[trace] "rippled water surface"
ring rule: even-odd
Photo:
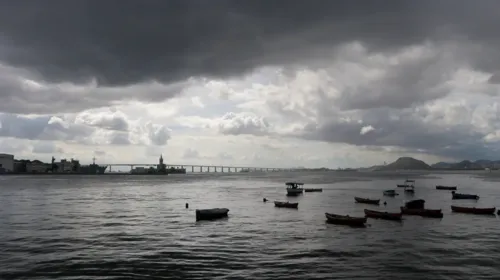
[[[499,218],[450,213],[451,195],[449,191],[438,191],[433,188],[437,184],[459,185],[460,192],[481,195],[480,201],[453,201],[454,205],[500,206],[499,182],[485,180],[466,174],[438,174],[416,177],[417,186],[415,198],[425,198],[427,208],[443,208],[444,219],[430,219],[408,216],[402,223],[369,219],[370,226],[362,229],[326,224],[324,212],[363,216],[363,208],[395,210],[411,197],[403,195],[393,198],[382,197],[382,190],[393,188],[405,178],[393,175],[345,173],[331,173],[294,174],[289,174],[197,175],[183,175],[163,177],[117,176],[55,176],[0,177],[0,279],[500,279],[500,223]],[[323,193],[305,193],[302,197],[288,199],[299,201],[299,210],[274,208],[272,200],[287,200],[283,183],[291,179],[303,181],[307,187],[323,187]],[[195,222],[195,208],[225,207],[230,209],[229,218],[210,222]],[[387,206],[372,206],[353,203],[353,196],[377,198],[387,201]],[[263,203],[262,197],[267,197],[271,202]],[[185,210],[185,203],[191,207]]]

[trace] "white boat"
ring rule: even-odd
[[[303,193],[304,190],[302,186],[304,185],[303,183],[293,182],[287,182],[285,185],[287,186],[286,191],[287,189],[287,195],[290,196],[295,196]]]

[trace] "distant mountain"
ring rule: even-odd
[[[477,169],[494,168],[496,169],[500,167],[500,161],[496,161],[480,159],[480,160],[473,161],[465,160],[457,163],[453,163],[439,162],[430,166],[434,169],[453,169],[457,170],[464,169]]]
[[[431,166],[420,160],[415,159],[410,157],[400,157],[394,162],[387,165],[378,167],[377,170],[383,171],[396,170],[430,170]]]

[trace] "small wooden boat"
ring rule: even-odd
[[[457,190],[457,186],[449,186],[437,185],[436,188],[438,190]]]
[[[296,196],[302,194],[303,194],[304,189],[301,187],[299,187],[304,185],[303,183],[293,182],[288,182],[284,184],[288,187],[286,188],[287,192],[287,196]]]
[[[415,180],[408,180],[408,179],[402,184],[397,184],[397,187],[400,187],[405,188],[410,186],[414,186]]]
[[[365,226],[366,221],[367,223],[367,218],[365,217],[351,217],[348,215],[339,215],[327,213],[325,213],[326,219],[327,217],[327,222],[334,224],[348,225],[353,226]]]
[[[383,195],[388,196],[395,196],[400,195],[394,190],[385,190],[383,193]]]
[[[441,209],[411,209],[404,207],[400,207],[402,215],[414,215],[423,217],[438,218],[442,218],[443,214]]]
[[[407,193],[413,194],[415,193],[414,186],[408,186],[404,188],[404,192]]]
[[[394,220],[398,221],[402,220],[402,213],[397,213],[383,212],[364,209],[365,216],[367,217],[379,219],[390,220]]]
[[[451,206],[452,212],[462,213],[466,213],[480,215],[494,215],[495,213],[496,208],[495,207],[491,208],[486,208],[466,207],[452,206],[454,205]]]
[[[371,199],[356,197],[354,197],[355,201],[355,202],[360,203],[370,204],[379,205],[380,201],[380,199],[374,200],[376,199]]]
[[[477,195],[469,194],[465,194],[457,193],[454,191],[452,191],[452,199],[456,199],[454,200],[461,199],[473,199],[478,200],[479,198],[479,196]]]
[[[196,212],[196,219],[197,221],[202,220],[213,220],[223,218],[228,216],[229,209],[225,208],[214,208],[210,209],[196,209],[195,214]]]
[[[299,204],[298,202],[294,203],[293,203],[286,201],[287,202],[274,201],[275,207],[284,208],[298,208],[298,204]]]
[[[425,204],[425,200],[421,199],[416,199],[418,200],[412,200],[408,202],[405,203],[405,207],[409,209],[424,209]]]
[[[322,192],[323,189],[321,188],[306,188],[305,187],[304,192]]]

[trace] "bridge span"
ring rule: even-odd
[[[280,168],[258,167],[226,166],[228,165],[213,165],[179,164],[163,164],[168,169],[185,169],[189,173],[221,173],[228,172],[226,173],[237,172],[274,172],[297,171],[302,171],[306,169],[286,168]],[[113,167],[130,167],[131,172],[135,167],[157,167],[159,164],[151,164],[129,163],[124,163],[120,164],[99,164],[99,165],[108,167],[109,172],[112,172]]]

